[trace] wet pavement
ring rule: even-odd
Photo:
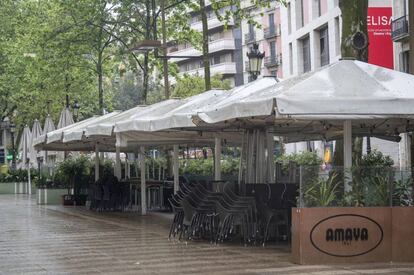
[[[96,213],[79,208],[56,206],[39,206],[25,195],[0,195],[0,274],[162,274],[317,274],[321,275],[340,274],[414,274],[414,264],[373,264],[346,266],[302,266],[288,263],[289,252],[287,248],[282,246],[256,247],[244,247],[237,244],[213,246],[206,242],[177,242],[168,240],[169,220],[166,215],[154,214],[142,217],[134,213]]]

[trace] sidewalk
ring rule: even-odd
[[[152,214],[142,217],[135,213],[97,213],[78,208],[55,206],[36,206],[34,199],[30,200],[24,195],[0,195],[0,274],[89,274],[93,273],[110,274],[321,274],[414,274],[414,264],[370,264],[354,266],[301,266],[292,264],[288,261],[289,253],[287,248],[272,246],[264,248],[260,246],[254,247],[244,247],[237,244],[215,246],[205,242],[190,242],[186,244],[168,240],[169,220],[167,215]]]

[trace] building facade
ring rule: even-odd
[[[211,3],[206,2],[207,15],[208,21],[208,28],[210,63],[211,76],[218,74],[222,75],[224,79],[229,80],[233,86],[238,86],[243,84],[243,71],[242,48],[242,36],[240,27],[235,26],[234,22],[230,21],[226,27],[224,23],[218,20],[214,12],[211,8]],[[196,58],[175,58],[171,60],[177,63],[181,75],[185,73],[192,75],[196,74],[203,76],[204,72],[202,56],[202,52],[196,49],[189,43],[184,43],[178,44],[171,42],[168,48],[168,55],[173,56],[193,56]],[[199,13],[192,13],[190,23],[190,27],[201,32],[202,26],[201,17]],[[171,84],[175,83],[175,79],[171,79]],[[223,9],[221,13],[226,12]]]
[[[292,0],[287,2],[287,5],[281,8],[281,34],[283,38],[282,48],[283,60],[283,70],[286,78],[299,75],[339,60],[341,56],[340,47],[341,24],[340,11],[338,4],[338,0]]]
[[[394,69],[403,72],[410,73],[410,68],[409,63],[410,53],[412,54],[410,50],[409,35],[410,26],[409,25],[409,0],[394,0],[392,8],[392,15],[393,19],[392,24],[392,33],[391,33],[394,44]],[[411,167],[411,134],[401,134],[401,140],[399,144],[400,158],[400,168],[406,168]]]
[[[244,79],[244,83],[247,83],[251,81],[248,70],[249,66],[249,61],[246,54],[251,51],[252,45],[256,42],[259,46],[259,50],[265,54],[262,64],[262,68],[261,75],[265,77],[272,76],[283,78],[282,61],[282,48],[281,25],[281,18],[280,14],[281,4],[275,1],[271,3],[270,8],[260,9],[253,7],[250,0],[243,2],[243,7],[248,10],[250,14],[256,22],[260,24],[260,27],[256,27],[245,20],[241,23],[241,27],[243,40]]]

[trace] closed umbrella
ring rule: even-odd
[[[45,120],[43,131],[43,135],[45,135],[50,132],[55,130],[56,129],[54,123],[50,114],[48,114]],[[50,156],[55,155],[56,155],[56,152],[47,151],[43,151],[43,156],[44,164],[46,167],[48,171],[49,176],[50,174],[49,166],[50,164]]]
[[[38,158],[41,156],[39,151],[34,148],[33,145],[33,141],[42,135],[43,132],[39,121],[36,119],[33,124],[32,129],[31,141],[30,144],[31,144],[30,149],[30,160],[32,164],[38,164]]]
[[[67,106],[61,111],[57,129],[58,129],[66,127],[72,124],[74,124],[74,120],[71,112],[68,106]],[[58,154],[61,156],[58,158],[66,158],[66,152],[63,154]]]
[[[23,165],[26,167],[28,174],[28,185],[27,190],[28,188],[28,193],[31,194],[31,189],[30,168],[30,150],[31,146],[32,136],[30,129],[28,125],[26,125],[23,131],[19,146],[19,152],[21,152]]]
[[[70,111],[68,107],[66,107],[61,111],[59,120],[57,128],[59,129],[65,127],[74,123],[73,117],[71,112]]]

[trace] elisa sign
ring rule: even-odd
[[[322,253],[332,256],[339,257],[352,257],[364,255],[376,249],[381,243],[383,239],[383,230],[377,222],[370,218],[365,216],[353,214],[341,214],[325,218],[314,225],[310,233],[310,240],[313,246]]]
[[[368,63],[388,68],[393,69],[393,42],[391,36],[392,7],[368,7],[367,23],[368,35],[369,40],[368,53]]]

